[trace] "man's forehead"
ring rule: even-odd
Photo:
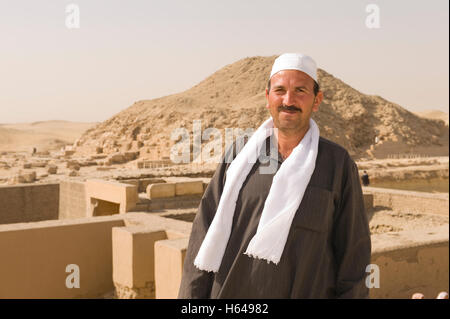
[[[304,72],[296,70],[284,70],[274,74],[271,79],[272,80],[272,84],[275,82],[280,82],[289,80],[310,83],[308,82],[314,83],[314,79]]]
[[[272,76],[271,81],[272,86],[281,85],[288,83],[290,84],[301,85],[314,85],[314,81],[310,76],[305,73],[301,71],[295,70],[282,70]]]

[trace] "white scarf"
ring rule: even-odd
[[[304,195],[305,190],[314,171],[318,149],[319,135],[319,129],[314,120],[310,119],[310,128],[301,141],[293,150],[289,157],[284,161],[273,178],[272,184],[263,209],[256,233],[249,243],[245,254],[254,258],[260,258],[278,264],[286,243],[292,221]],[[231,163],[227,171],[225,184],[216,213],[206,235],[193,264],[200,270],[218,272],[230,236],[236,203],[240,191],[243,184],[259,155],[263,144],[273,128],[273,121],[270,117],[256,131]]]

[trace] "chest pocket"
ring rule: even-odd
[[[293,220],[292,227],[295,230],[305,229],[319,232],[323,232],[327,230],[332,219],[334,209],[334,205],[331,191],[323,188],[312,186],[308,186],[305,191],[305,194]]]

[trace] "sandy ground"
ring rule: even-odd
[[[440,226],[445,225],[449,223],[449,216],[427,214],[423,214],[416,212],[398,212],[390,210],[375,210],[370,213],[370,221],[369,223],[371,234],[377,234],[389,232],[394,232],[424,229],[429,229]]]

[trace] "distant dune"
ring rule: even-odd
[[[449,124],[449,115],[448,113],[437,110],[426,110],[428,111],[416,112],[414,113],[417,115],[425,118],[443,120],[448,126]]]
[[[43,121],[28,123],[0,124],[0,151],[30,151],[34,146],[39,151],[45,151],[59,148],[67,144],[71,144],[83,134],[88,129],[96,125],[98,123],[91,123],[75,122],[56,120],[50,121]]]

